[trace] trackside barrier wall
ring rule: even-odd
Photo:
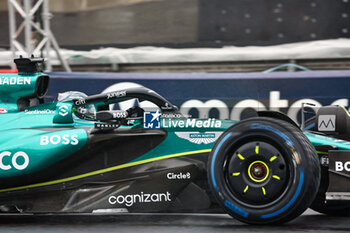
[[[96,94],[106,91],[111,91],[135,85],[142,85],[154,90],[179,107],[183,113],[198,117],[215,117],[223,119],[238,119],[248,113],[250,107],[259,110],[278,110],[286,113],[295,120],[300,118],[300,107],[303,102],[311,103],[320,106],[334,104],[349,107],[350,103],[350,70],[342,70],[340,71],[281,72],[263,74],[265,73],[66,73],[56,72],[50,73],[51,83],[47,96],[47,100],[54,100],[58,93],[72,90],[84,92],[89,95]],[[135,103],[129,102],[119,107],[124,108]]]

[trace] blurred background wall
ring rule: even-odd
[[[138,45],[165,45],[171,47],[216,47],[226,45],[266,45],[336,38],[350,38],[350,0],[344,0],[207,0],[55,0],[50,0],[50,11],[55,15],[51,22],[53,31],[61,47],[77,49],[106,46],[131,47]],[[8,31],[7,0],[0,0],[0,46],[9,47]]]

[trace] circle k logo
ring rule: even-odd
[[[8,151],[6,151],[1,153],[0,154],[0,169],[3,170],[9,170],[13,167],[18,170],[22,170],[26,168],[29,164],[29,159],[28,155],[24,152],[20,151],[21,152],[16,152],[12,157],[12,153]],[[11,158],[10,163],[6,164],[4,164],[4,159],[5,157],[9,157]],[[21,161],[19,164],[18,160],[22,160],[25,161],[21,163]],[[18,159],[21,158],[23,159]]]

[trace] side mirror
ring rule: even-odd
[[[69,124],[75,122],[73,121],[72,110],[72,103],[58,102],[56,106],[56,108],[55,115],[53,119],[53,123],[62,124]]]

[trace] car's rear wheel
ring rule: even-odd
[[[214,195],[226,212],[241,221],[252,224],[258,224],[281,223],[295,218],[308,208],[314,198],[319,185],[320,177],[320,170],[319,161],[314,148],[304,134],[295,126],[282,120],[260,117],[262,118],[251,118],[240,122],[234,125],[223,134],[216,143],[210,155],[208,167],[209,182]]]

